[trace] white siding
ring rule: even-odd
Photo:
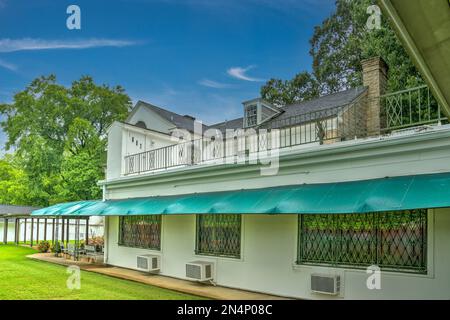
[[[130,181],[125,185],[109,185],[107,197],[111,199],[233,190],[307,183],[324,183],[381,178],[388,176],[395,176],[445,172],[450,172],[450,132],[435,133],[381,140],[375,139],[363,143],[361,148],[354,148],[359,142],[348,142],[327,146],[316,146],[304,149],[294,156],[281,158],[279,173],[274,176],[261,176],[258,165],[243,167],[228,167],[214,166],[200,170],[186,170],[170,175],[153,175],[135,182]],[[450,208],[436,209],[429,220],[428,259],[428,275],[386,272],[382,274],[382,290],[367,290],[366,285],[367,275],[364,270],[295,266],[297,246],[297,215],[243,215],[242,259],[202,258],[216,262],[216,282],[221,285],[293,297],[320,299],[333,297],[313,294],[309,290],[309,277],[312,272],[338,273],[342,276],[343,290],[341,298],[352,299],[377,299],[406,298],[429,299],[435,298],[450,299],[450,212]],[[184,263],[200,258],[194,254],[195,238],[195,215],[163,216],[162,239],[162,275],[184,278]],[[118,218],[112,216],[109,220],[108,263],[133,269],[136,255],[147,251],[117,246]]]
[[[366,286],[367,275],[365,270],[300,266],[295,265],[297,248],[297,215],[243,215],[242,228],[242,259],[203,257],[195,255],[195,215],[163,216],[162,227],[161,274],[179,278],[185,278],[185,262],[201,259],[216,262],[215,280],[219,285],[299,298],[317,299],[330,298],[361,299],[450,299],[450,251],[448,247],[450,240],[450,208],[436,210],[429,213],[428,264],[428,275],[387,272],[382,272],[381,283],[381,290],[369,290]],[[118,217],[109,217],[108,264],[134,269],[136,255],[152,252],[145,250],[118,246]],[[343,291],[339,297],[334,297],[310,293],[310,273],[318,273],[341,274]]]

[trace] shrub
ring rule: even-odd
[[[55,242],[51,248],[51,252],[54,253],[61,253],[61,247],[59,241],[56,242],[56,244]]]
[[[96,236],[89,239],[89,244],[92,245],[99,246],[103,246],[104,244],[104,240],[103,236]]]
[[[38,251],[42,253],[44,253],[48,252],[48,251],[50,247],[50,243],[47,241],[40,241],[38,245]]]

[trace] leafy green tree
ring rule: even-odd
[[[13,159],[9,154],[4,159],[0,159],[0,204],[10,204],[17,205],[30,204],[30,200],[28,196],[29,195],[27,187],[27,177],[23,170],[22,170],[14,164]]]
[[[106,162],[106,130],[113,121],[125,119],[131,107],[131,102],[121,86],[112,87],[96,85],[92,78],[85,76],[68,87],[58,84],[54,75],[37,78],[24,90],[15,95],[13,103],[0,105],[0,113],[4,115],[4,120],[0,125],[8,137],[5,148],[15,148],[14,156],[26,176],[28,194],[35,205],[47,205],[61,199],[67,201],[98,197],[96,181],[103,178],[103,168]],[[83,173],[84,166],[78,169],[77,165],[85,165],[86,169]]]
[[[261,89],[261,95],[267,100],[280,107],[288,104],[292,104],[299,101],[308,100],[318,96],[319,95],[317,82],[313,76],[307,72],[302,72],[298,74],[291,80],[270,79]]]
[[[65,155],[62,161],[60,171],[60,181],[56,184],[55,191],[55,195],[51,198],[51,202],[60,202],[72,200],[80,200],[95,199],[101,197],[101,191],[97,184],[98,180],[103,177],[106,161],[106,153],[104,152],[106,147],[106,140],[101,138],[98,134],[97,130],[85,119],[75,118],[72,124],[69,128],[65,148]]]
[[[361,60],[375,56],[381,56],[386,62],[389,67],[389,78],[387,86],[388,91],[396,91],[423,83],[422,79],[385,17],[381,17],[381,27],[370,30],[365,26],[368,19],[367,8],[371,5],[375,4],[375,0],[336,0],[336,10],[318,26],[315,27],[310,43],[311,47],[310,54],[313,60],[312,67],[312,73],[308,76],[315,84],[313,94],[308,94],[309,82],[295,81],[296,78],[285,81],[277,79],[271,79],[261,89],[262,97],[276,104],[287,104],[292,103],[292,97],[295,96],[295,101],[307,100],[314,96],[328,94],[363,85],[362,80]],[[291,95],[296,91],[300,93],[297,95]]]

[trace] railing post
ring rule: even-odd
[[[26,240],[27,228],[27,218],[25,218],[24,221],[24,239],[23,237],[24,241],[23,240],[24,244],[26,244]]]
[[[166,146],[165,150],[164,163],[164,168],[167,169],[168,167],[168,149]]]
[[[36,239],[36,243],[39,244],[40,230],[40,220],[41,219],[37,218],[37,226]]]

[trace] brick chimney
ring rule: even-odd
[[[377,97],[384,94],[385,92],[387,81],[387,75],[388,67],[384,60],[380,57],[374,57],[361,61],[363,76],[363,85],[368,88],[367,95],[367,102],[368,106],[367,113],[367,132],[369,136],[380,135],[381,113],[381,106],[380,101]]]

